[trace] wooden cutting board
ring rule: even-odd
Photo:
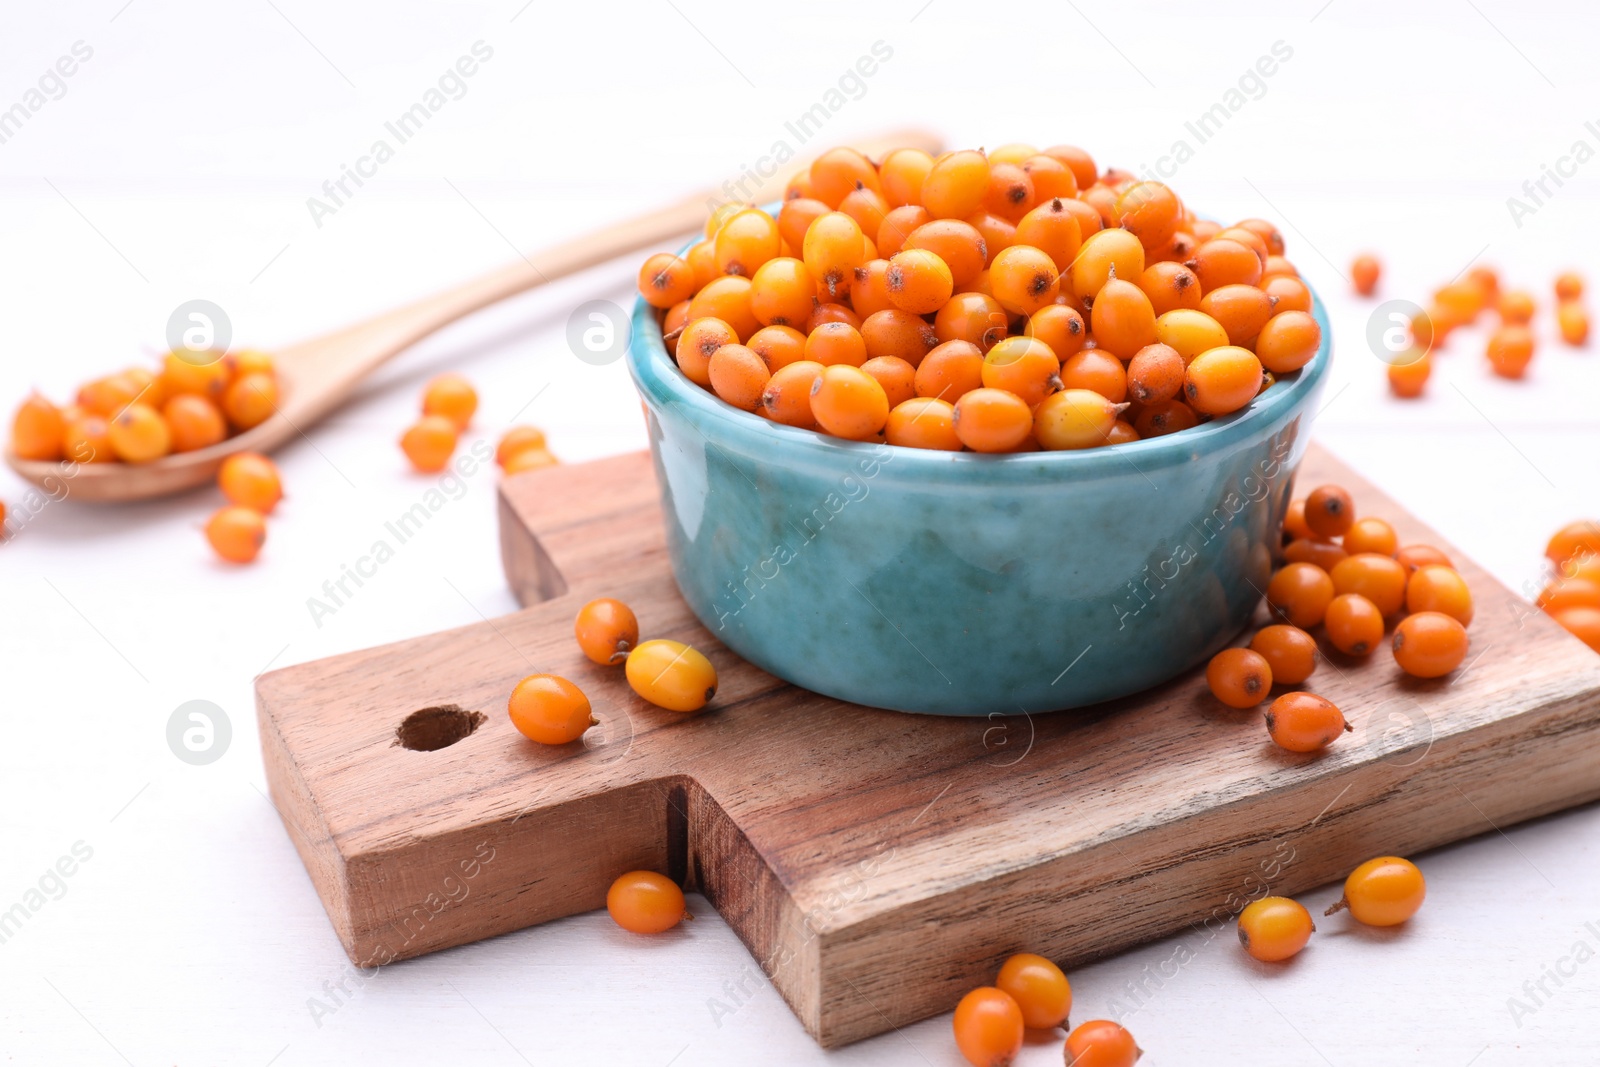
[[[270,790],[351,960],[370,967],[601,907],[611,878],[631,868],[654,868],[703,893],[737,932],[811,1034],[826,1047],[847,1043],[946,1010],[1016,950],[1044,952],[1067,967],[1193,926],[1231,936],[1231,918],[1252,897],[1322,886],[1374,854],[1411,854],[1600,796],[1600,659],[1346,468],[1313,447],[1298,478],[1303,487],[1335,480],[1352,490],[1361,512],[1389,518],[1405,543],[1427,541],[1452,553],[1478,598],[1469,664],[1451,678],[1423,681],[1401,676],[1385,648],[1363,663],[1334,653],[1307,685],[1342,706],[1357,728],[1321,757],[1288,754],[1268,742],[1259,711],[1233,712],[1209,697],[1197,672],[1143,695],[1080,712],[993,719],[933,718],[866,709],[798,690],[738,660],[696,622],[672,584],[652,467],[645,453],[514,476],[501,487],[502,552],[509,581],[526,609],[501,619],[272,672],[257,680],[259,723]],[[571,631],[577,608],[603,594],[633,605],[647,637],[676,637],[706,651],[722,678],[714,705],[689,718],[643,704],[626,686],[621,670],[596,667],[580,656]],[[513,684],[536,670],[562,673],[587,690],[602,725],[578,744],[545,749],[518,736],[504,710]],[[432,708],[407,730],[413,744],[461,739],[428,752],[400,746],[396,732],[412,713]]]

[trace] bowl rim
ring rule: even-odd
[[[1332,332],[1326,309],[1312,285],[1301,277],[1312,299],[1312,314],[1323,334],[1317,353],[1302,369],[1283,376],[1242,410],[1172,434],[1100,448],[991,454],[887,446],[883,443],[847,441],[824,433],[773,422],[732,406],[682,374],[667,351],[653,306],[636,296],[627,355],[629,371],[645,399],[658,405],[681,404],[724,429],[751,450],[782,448],[826,462],[847,463],[872,455],[881,459],[883,447],[893,447],[894,466],[935,477],[959,471],[965,476],[1007,480],[1010,471],[1036,482],[1042,468],[1066,480],[1085,479],[1161,469],[1223,452],[1265,433],[1316,396],[1332,361]],[[679,250],[680,256],[696,242],[692,241]]]

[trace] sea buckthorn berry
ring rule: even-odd
[[[1108,1020],[1094,1020],[1084,1023],[1072,1030],[1066,1041],[1063,1054],[1066,1067],[1134,1067],[1143,1054],[1130,1032],[1119,1024]]]
[[[918,396],[901,402],[891,409],[885,432],[887,443],[907,447],[952,451],[960,451],[963,445],[955,430],[953,405],[947,401],[931,397]]]
[[[503,467],[511,457],[521,451],[532,448],[546,448],[547,440],[544,431],[531,425],[518,425],[510,428],[501,436],[496,448],[496,462]]]
[[[1075,198],[1078,192],[1077,179],[1070,169],[1053,157],[1040,153],[1031,156],[1021,162],[1021,166],[1028,174],[1033,184],[1038,205],[1057,198]]]
[[[677,335],[688,322],[688,314],[690,306],[690,300],[684,300],[674,305],[664,313],[661,325],[664,342],[671,344],[675,343]]]
[[[1537,597],[1536,604],[1541,610],[1553,615],[1569,608],[1600,608],[1600,581],[1579,577],[1561,577],[1549,584]]]
[[[989,183],[983,202],[983,210],[1015,224],[1038,202],[1031,178],[1017,163],[995,161],[991,155]]]
[[[736,340],[749,337],[762,325],[755,317],[752,307],[750,279],[738,276],[724,276],[713,279],[692,298],[688,315],[691,322],[704,318],[713,318],[724,322],[738,334]]]
[[[856,440],[876,439],[885,428],[890,408],[887,394],[876,380],[857,366],[845,365],[828,365],[811,387],[811,411],[821,428],[835,436]]]
[[[1453,617],[1437,612],[1426,611],[1410,615],[1396,626],[1392,641],[1393,653],[1397,663],[1406,673],[1422,678],[1440,677],[1453,671],[1464,661],[1469,645],[1469,640],[1464,626]]]
[[[807,197],[787,200],[781,206],[778,217],[780,239],[792,249],[802,249],[805,237],[812,223],[834,209],[817,199]],[[702,286],[710,278],[701,281]]]
[[[1453,563],[1448,556],[1438,549],[1429,545],[1418,544],[1401,547],[1395,554],[1395,558],[1406,570],[1408,575],[1419,567],[1435,564],[1453,568]]]
[[[874,236],[879,256],[886,260],[901,251],[910,235],[922,226],[932,221],[932,217],[924,207],[912,204],[893,208],[884,218]]]
[[[991,388],[978,388],[962,394],[954,403],[954,424],[957,435],[966,447],[978,452],[997,453],[1015,450],[1028,439],[1033,429],[1033,413],[1023,400],[1009,391]]]
[[[638,291],[647,303],[658,308],[668,308],[693,296],[697,288],[694,271],[688,261],[670,253],[659,253],[649,257],[641,267],[638,278]]]
[[[1062,144],[1043,149],[1042,154],[1053,158],[1065,165],[1073,174],[1079,189],[1086,189],[1098,180],[1098,168],[1091,155],[1084,150],[1076,146]]]
[[[891,355],[870,357],[860,369],[878,382],[885,394],[891,409],[916,396],[914,384],[915,368],[907,360]]]
[[[271,354],[259,350],[243,349],[228,353],[225,359],[230,374],[235,378],[254,373],[276,374],[276,364]],[[150,372],[140,368],[135,368],[125,373],[132,375],[150,375]]]
[[[1142,439],[1134,426],[1124,418],[1118,418],[1107,436],[1106,445],[1113,445],[1129,443]]]
[[[589,602],[578,612],[575,622],[575,635],[580,648],[592,662],[602,665],[617,665],[625,660],[630,650],[638,644],[639,626],[634,612],[623,602],[610,598],[601,598]]]
[[[923,181],[921,192],[921,203],[936,218],[966,218],[981,207],[989,191],[990,164],[981,151],[963,150],[945,154],[937,159]]]
[[[140,396],[141,388],[131,377],[121,374],[115,374],[90,381],[80,388],[76,397],[78,406],[108,418],[113,418],[129,405],[146,399]],[[204,372],[209,380],[216,379],[216,388],[187,390],[213,398],[218,398],[225,383],[221,376],[225,373],[220,362],[209,366],[216,369]],[[154,410],[157,405],[146,403]]]
[[[1577,272],[1567,271],[1557,276],[1554,283],[1554,292],[1558,300],[1565,301],[1575,300],[1583,296],[1584,286],[1583,278]]]
[[[714,243],[708,239],[692,245],[684,257],[694,271],[695,287],[696,292],[718,276],[715,259]]]
[[[1116,210],[1122,227],[1138,238],[1146,250],[1158,249],[1170,242],[1181,220],[1182,206],[1170,188],[1159,182],[1148,181],[1135,184],[1122,193],[1117,201]]]
[[[1600,555],[1600,521],[1585,519],[1571,522],[1556,532],[1548,542],[1545,555],[1558,569],[1576,557]]]
[[[19,459],[35,461],[53,461],[61,458],[66,422],[61,409],[36,392],[29,395],[17,409],[12,426],[11,450]]]
[[[205,534],[213,550],[225,561],[242,564],[251,562],[256,559],[266,539],[266,525],[261,513],[251,508],[230,505],[220,509],[213,514],[205,526]]]
[[[1339,544],[1314,538],[1297,538],[1289,543],[1284,550],[1283,555],[1286,562],[1300,562],[1311,563],[1332,574],[1335,567],[1349,557],[1347,551]]]
[[[811,408],[811,390],[825,368],[816,361],[801,359],[775,371],[763,391],[760,403],[760,413],[775,422],[805,429],[816,429],[817,423]]]
[[[1397,534],[1391,524],[1380,518],[1368,517],[1356,520],[1342,537],[1342,544],[1350,554],[1373,553],[1392,557],[1399,547]]]
[[[1264,240],[1257,234],[1247,229],[1235,226],[1226,228],[1218,232],[1211,240],[1227,240],[1243,245],[1253,251],[1264,270],[1267,262],[1272,257]],[[1292,266],[1280,257],[1277,258],[1292,271]]]
[[[504,475],[509,476],[533,470],[559,465],[558,458],[545,447],[523,449],[509,458],[502,468]]]
[[[1246,952],[1255,959],[1265,962],[1278,962],[1291,958],[1304,948],[1315,929],[1310,912],[1296,901],[1286,897],[1268,896],[1252,902],[1243,909],[1238,918],[1238,937]]]
[[[276,377],[270,374],[258,373],[249,373],[236,378],[228,387],[222,399],[222,408],[229,422],[238,432],[248,430],[263,423],[277,411],[280,393]]]
[[[1273,310],[1279,314],[1290,310],[1310,313],[1313,305],[1310,289],[1296,277],[1278,276],[1262,282],[1261,288],[1273,301]]]
[[[684,713],[696,711],[705,706],[715,695],[718,680],[715,668],[701,652],[678,641],[653,638],[638,645],[628,655],[625,670],[627,681],[635,693],[650,703],[668,710]]]
[[[836,322],[848,324],[859,331],[862,324],[861,318],[847,305],[830,302],[826,303],[818,303],[807,320],[804,326],[800,328],[802,333],[808,335],[824,323]]]
[[[1527,324],[1533,317],[1537,305],[1531,294],[1520,290],[1514,290],[1501,293],[1497,307],[1502,320],[1506,324]]]
[[[988,257],[988,262],[992,264],[995,255],[1000,251],[1018,243],[1015,224],[1005,219],[987,212],[978,212],[964,220],[976,229],[984,241]]]
[[[1092,448],[1105,445],[1119,414],[1127,408],[1126,404],[1114,403],[1099,393],[1085,389],[1070,389],[1053,394],[1040,403],[1034,416],[1033,434],[1040,446],[1047,450],[1062,450]]]
[[[1199,245],[1193,258],[1186,263],[1198,277],[1205,292],[1209,292],[1227,285],[1243,285],[1254,286],[1260,281],[1263,267],[1262,261],[1251,248],[1239,242],[1218,236]]]
[[[1587,341],[1589,332],[1589,319],[1586,309],[1576,300],[1562,302],[1557,309],[1557,318],[1558,328],[1564,342],[1569,345],[1576,347],[1584,345]]]
[[[1426,883],[1421,871],[1410,861],[1400,857],[1382,856],[1362,863],[1347,877],[1342,898],[1325,912],[1330,915],[1347,908],[1357,921],[1369,926],[1388,927],[1404,923],[1420,909],[1426,896]]]
[[[1486,354],[1492,370],[1496,375],[1510,379],[1522,378],[1534,355],[1535,343],[1532,331],[1525,325],[1505,325],[1494,331],[1487,344]]]
[[[817,325],[809,334],[805,343],[804,358],[827,366],[844,365],[858,367],[867,360],[866,342],[857,328],[842,322],[828,322]]]
[[[191,394],[182,394],[169,399],[161,414],[167,423],[172,451],[181,453],[205,448],[223,441],[227,435],[227,427],[222,414],[208,399]]]
[[[1385,632],[1383,613],[1367,598],[1358,594],[1339,594],[1331,601],[1325,613],[1324,626],[1330,642],[1340,651],[1352,656],[1365,656],[1375,649],[1382,640]]]
[[[1283,525],[1283,531],[1286,537],[1291,540],[1306,539],[1313,539],[1317,537],[1306,522],[1305,513],[1305,498],[1300,498],[1291,501],[1286,510]]]
[[[1015,243],[1031,246],[1048,255],[1059,272],[1069,268],[1081,249],[1083,239],[1081,225],[1076,215],[1058,198],[1051,198],[1033,208],[1016,223]]]
[[[934,333],[939,343],[959,339],[975,345],[984,352],[1006,336],[1009,324],[1007,316],[997,301],[983,293],[955,293],[937,312],[933,326]]]
[[[1062,1025],[1070,1013],[1072,994],[1069,980],[1057,965],[1045,957],[1030,953],[1017,953],[1006,959],[998,972],[996,987],[1011,996],[1020,1009],[1026,1028],[1049,1029]]]
[[[1406,568],[1396,560],[1380,553],[1361,552],[1336,563],[1328,573],[1337,595],[1355,594],[1367,598],[1385,617],[1399,613],[1405,604],[1407,581]]]
[[[1341,487],[1327,484],[1314,490],[1305,498],[1305,519],[1308,526],[1317,537],[1328,538],[1340,537],[1352,527],[1356,517],[1354,505],[1349,493]]]
[[[169,454],[171,450],[171,433],[167,424],[155,410],[141,403],[127,405],[120,413],[111,417],[108,429],[108,435],[114,454],[124,462],[134,464],[151,462]]]
[[[914,249],[922,249],[933,253],[946,264],[951,274],[953,284],[959,289],[971,282],[984,270],[988,260],[988,251],[984,239],[976,228],[958,218],[936,219],[917,228],[906,238],[901,252]]]
[[[231,504],[252,509],[264,515],[272,512],[283,496],[280,474],[274,463],[264,455],[252,452],[239,452],[226,458],[219,469],[218,480],[219,488]]]
[[[1336,594],[1332,581],[1328,574],[1316,566],[1305,563],[1289,563],[1277,571],[1270,580],[1266,592],[1266,599],[1275,616],[1302,629],[1311,629],[1322,622],[1328,606]]]
[[[514,727],[528,739],[544,745],[560,745],[576,741],[595,721],[592,715],[590,701],[578,686],[563,677],[551,674],[533,674],[522,679],[514,688],[508,700],[508,713]]]
[[[1054,302],[1059,284],[1059,273],[1052,259],[1045,252],[1027,245],[1018,245],[999,251],[989,269],[995,299],[1007,310],[1019,315],[1031,315]]]
[[[868,240],[872,242],[876,255],[876,235],[891,207],[882,194],[871,188],[862,187],[853,190],[839,203],[838,210],[853,217]]]
[[[756,410],[771,375],[769,368],[760,355],[744,345],[732,344],[722,346],[713,355],[707,367],[713,390],[718,397],[737,408],[752,412]]]
[[[942,399],[953,404],[967,393],[983,387],[984,353],[977,345],[967,340],[953,339],[940,344],[930,352],[917,367],[914,385],[918,396]]]
[[[1449,616],[1464,626],[1470,624],[1474,611],[1472,596],[1464,578],[1452,567],[1437,565],[1420,566],[1411,574],[1405,585],[1405,605],[1408,612],[1438,612]]]
[[[405,431],[400,440],[401,448],[417,472],[434,473],[444,469],[454,452],[458,441],[458,429],[453,421],[442,416],[425,416]]]
[[[1127,231],[1118,229],[1106,229],[1087,236],[1070,271],[1071,288],[1086,306],[1090,305],[1110,278],[1114,277],[1130,281],[1138,278],[1145,269],[1144,249],[1138,238]]]
[[[1198,310],[1202,297],[1202,288],[1194,272],[1180,262],[1162,261],[1150,265],[1138,276],[1137,283],[1149,300],[1156,316],[1163,315],[1170,311],[1181,309]]]
[[[617,925],[630,933],[649,935],[662,933],[674,927],[687,917],[686,902],[681,888],[669,878],[654,871],[636,870],[621,875],[609,887],[606,899],[607,911]]]
[[[1061,363],[1060,378],[1063,389],[1086,389],[1098,393],[1114,404],[1121,404],[1127,399],[1129,390],[1128,373],[1122,362],[1103,349],[1086,349],[1067,358]]]
[[[1143,405],[1134,420],[1134,428],[1142,438],[1158,437],[1198,426],[1198,417],[1188,405],[1177,399]]]
[[[895,357],[908,363],[914,368],[940,342],[935,327],[916,314],[898,309],[876,311],[864,320],[860,330],[868,359],[886,356]]]
[[[1352,264],[1351,275],[1354,289],[1360,296],[1370,296],[1375,292],[1381,271],[1379,261],[1371,255],[1361,255],[1356,257]]]
[[[1172,348],[1182,357],[1186,366],[1202,353],[1216,348],[1225,347],[1230,344],[1229,335],[1220,323],[1205,312],[1191,309],[1175,309],[1159,315],[1156,321],[1156,335],[1159,342]]]
[[[879,177],[883,193],[890,204],[895,207],[911,205],[920,207],[922,186],[934,163],[933,157],[923,150],[914,148],[902,148],[891,151],[883,160],[879,167]]]
[[[773,373],[804,358],[806,336],[793,327],[785,325],[771,325],[760,330],[747,341],[747,346],[764,360]]]
[[[857,222],[848,215],[835,211],[816,219],[807,231],[802,246],[802,257],[809,272],[830,295],[837,296],[847,293],[855,270],[868,261],[863,249],[863,235]]]
[[[81,463],[113,462],[117,458],[111,445],[108,421],[101,416],[87,412],[67,416],[61,444],[62,458]]]
[[[1081,315],[1076,309],[1065,304],[1057,303],[1040,309],[1029,317],[1024,329],[1024,335],[1043,341],[1063,362],[1082,350],[1088,337],[1088,331]]]
[[[865,155],[850,147],[837,147],[824,152],[812,162],[809,171],[812,196],[835,207],[852,191],[862,186],[881,193],[881,187],[877,169]]]
[[[1299,691],[1285,694],[1275,699],[1264,717],[1270,738],[1283,749],[1302,753],[1317,751],[1329,745],[1343,733],[1352,730],[1338,707],[1326,699],[1307,692]]]
[[[953,1030],[958,1049],[973,1067],[1009,1067],[1021,1049],[1025,1032],[1025,1021],[1020,1007],[1010,994],[993,987],[979,987],[966,994],[957,1005],[953,1018]]]
[[[1228,706],[1241,709],[1251,708],[1260,704],[1269,693],[1274,680],[1270,663],[1262,654],[1247,648],[1228,648],[1216,654],[1209,662],[1206,672],[1207,685],[1214,696]]]
[[[1155,325],[1156,315],[1149,299],[1134,282],[1112,277],[1100,290],[1093,301],[1090,317],[1091,333],[1099,347],[1124,360],[1131,359],[1136,352],[1158,340]]]
[[[1093,207],[1099,215],[1104,228],[1120,228],[1120,217],[1117,207],[1119,192],[1102,181],[1081,192],[1079,199]]]
[[[876,313],[887,310],[899,310],[889,291],[889,260],[874,258],[855,270],[849,297],[851,309],[862,322]]]
[[[1413,399],[1421,396],[1431,373],[1431,360],[1426,352],[1417,352],[1414,357],[1404,362],[1391,363],[1387,368],[1387,375],[1391,390],[1398,398]]]
[[[1231,344],[1247,347],[1251,345],[1272,316],[1271,298],[1261,290],[1252,285],[1235,284],[1208,291],[1201,300],[1201,310],[1221,324],[1226,332]]]
[[[1209,350],[1199,355],[1189,364],[1185,372],[1184,399],[1196,412],[1217,416],[1228,414],[1245,407],[1261,391],[1263,368],[1257,357],[1247,349],[1231,345]]]
[[[1274,683],[1286,685],[1302,684],[1314,672],[1319,655],[1316,639],[1304,630],[1292,625],[1275,624],[1264,627],[1253,636],[1249,648],[1262,656],[1269,665]]]
[[[1593,651],[1600,652],[1600,609],[1578,606],[1561,609],[1552,613],[1552,619],[1587,646]]]
[[[1279,311],[1262,328],[1257,338],[1255,351],[1264,368],[1277,374],[1286,374],[1297,370],[1309,363],[1319,350],[1322,335],[1320,325],[1309,313],[1301,311]]]
[[[1009,337],[995,345],[986,353],[981,371],[983,385],[992,389],[1003,389],[1017,394],[1031,409],[1063,386],[1059,374],[1061,366],[1054,352],[1040,340],[1027,337]]]
[[[790,257],[776,257],[768,260],[756,269],[751,279],[750,306],[752,314],[764,326],[780,325],[797,326],[805,322],[816,303],[817,282],[801,260]]]
[[[918,315],[930,314],[938,310],[952,295],[954,284],[950,268],[937,254],[925,249],[903,249],[889,261],[886,278],[889,297],[901,310]]]
[[[756,205],[744,202],[729,201],[720,205],[709,214],[704,230],[705,237],[709,240],[713,240],[724,224],[735,215]]]

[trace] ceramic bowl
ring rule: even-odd
[[[846,701],[909,712],[979,716],[1078,708],[1152,687],[1208,659],[1246,626],[1266,586],[1292,483],[1331,358],[1331,331],[1323,305],[1312,297],[1324,344],[1308,367],[1280,379],[1245,410],[1172,435],[1094,450],[988,456],[855,443],[775,423],[732,407],[682,376],[665,347],[653,310],[641,300],[634,313],[628,364],[645,403],[673,573],[686,601],[710,631],[740,656],[788,682]]]

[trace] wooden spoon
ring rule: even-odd
[[[123,502],[169,495],[212,482],[224,458],[239,451],[271,452],[297,438],[349,398],[361,381],[379,366],[427,336],[477,310],[632,251],[653,246],[666,246],[703,226],[708,202],[727,198],[722,190],[707,190],[649,214],[614,225],[533,254],[465,284],[324,336],[273,351],[282,397],[278,411],[262,424],[209,448],[174,454],[148,464],[48,462],[19,459],[7,446],[5,460],[23,479],[85,502]],[[904,130],[855,145],[874,159],[895,147],[915,147],[937,154],[941,139],[924,130]],[[789,179],[810,161],[780,171],[743,192],[757,204],[779,199]]]

